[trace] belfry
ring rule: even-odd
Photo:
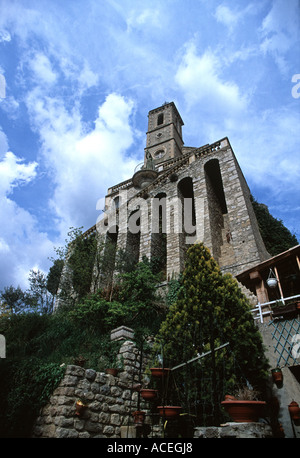
[[[105,209],[104,218],[97,222],[96,229],[116,250],[121,249],[136,261],[140,261],[145,255],[149,260],[158,259],[166,280],[176,277],[183,270],[187,248],[197,241],[204,243],[224,272],[229,272],[235,275],[269,258],[260,234],[256,218],[251,203],[249,189],[227,137],[213,143],[198,147],[185,147],[182,134],[183,121],[174,103],[167,103],[149,112],[144,162],[136,167],[131,178],[109,188],[105,200]]]

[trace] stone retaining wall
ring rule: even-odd
[[[272,438],[273,436],[271,426],[267,425],[269,424],[255,422],[251,423],[233,423],[229,422],[219,427],[199,427],[195,428],[194,438],[199,438]]]
[[[138,377],[140,364],[138,351],[133,342],[125,341],[121,347],[120,353],[123,357],[124,369],[117,377],[103,373],[73,365],[67,366],[65,376],[51,397],[48,405],[43,408],[34,426],[33,437],[64,438],[91,438],[95,437],[108,438],[117,438],[121,436],[121,427],[133,425],[133,419],[132,414],[137,408],[138,393],[133,388],[134,384],[138,382]],[[76,414],[75,403],[79,399],[88,406],[81,417]]]

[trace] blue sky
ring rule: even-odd
[[[174,101],[184,121],[183,134],[185,145],[198,147],[228,137],[254,197],[269,206],[270,212],[300,238],[300,163],[299,159],[300,131],[299,127],[300,109],[300,4],[297,0],[95,0],[0,0],[0,289],[11,284],[26,287],[29,269],[38,268],[47,272],[51,264],[48,258],[55,255],[54,247],[63,246],[69,227],[92,227],[101,211],[101,200],[110,186],[131,177],[135,167],[143,158],[146,136],[148,111],[170,101]]]

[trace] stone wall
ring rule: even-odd
[[[199,427],[195,428],[194,438],[199,438],[240,438],[248,439],[253,438],[272,438],[273,436],[271,427],[268,424],[255,422],[251,423],[234,423],[230,422],[223,425],[219,427]]]
[[[138,392],[134,390],[134,385],[138,382],[140,365],[139,353],[133,342],[125,340],[120,350],[124,363],[124,370],[115,376],[74,365],[67,366],[65,376],[51,397],[48,405],[44,407],[36,421],[33,432],[33,437],[38,438],[44,437],[49,438],[116,438],[121,437],[121,430],[134,424],[132,414],[137,408]],[[76,415],[75,403],[80,399],[87,407],[82,415]]]

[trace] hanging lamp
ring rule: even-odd
[[[270,267],[270,270],[268,278],[266,281],[268,286],[271,288],[275,288],[277,286],[278,282],[276,277],[274,273]]]

